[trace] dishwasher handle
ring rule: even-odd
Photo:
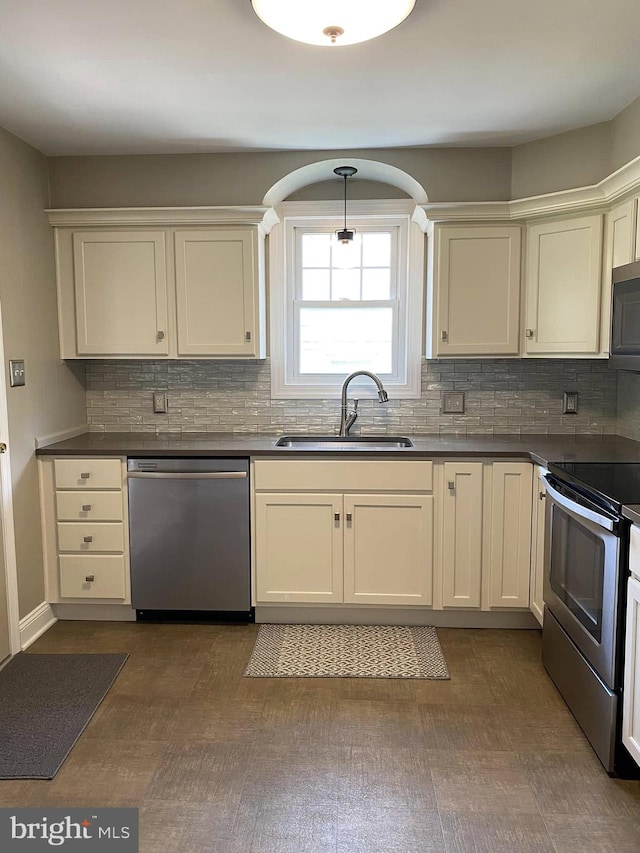
[[[241,471],[207,472],[144,472],[137,471],[128,473],[127,478],[154,479],[178,479],[183,480],[206,479],[247,479],[247,472]]]

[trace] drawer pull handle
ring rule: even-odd
[[[90,473],[88,472],[84,472],[80,474],[80,478],[85,480],[90,478]]]
[[[340,520],[340,513],[336,512],[334,515],[334,520],[335,522],[339,522]]]
[[[351,523],[352,521],[352,513],[347,513],[346,515],[346,519],[347,523]]]
[[[89,543],[93,542],[93,536],[86,536],[82,539],[85,543]]]
[[[448,489],[452,491],[455,490],[455,481],[448,481]]]
[[[82,510],[83,512],[87,512],[91,511],[92,507],[92,505],[90,504],[85,504],[83,505],[82,506]]]
[[[95,580],[95,575],[88,575],[85,577],[85,581],[88,582],[94,582]]]

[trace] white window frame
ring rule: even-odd
[[[345,377],[340,374],[301,376],[295,373],[295,348],[297,344],[296,309],[296,229],[311,229],[315,226],[333,230],[343,227],[343,207],[341,202],[284,202],[277,209],[280,222],[272,228],[269,241],[271,393],[274,399],[315,399],[334,398],[340,390]],[[395,375],[380,374],[392,398],[416,399],[420,397],[421,357],[425,279],[424,255],[425,235],[417,222],[415,202],[399,200],[349,201],[347,211],[347,227],[376,230],[398,229],[398,256],[395,261],[398,307],[395,316],[397,326],[394,343],[398,351],[396,357],[397,370]],[[376,397],[376,390],[372,383],[364,382],[361,388],[354,384],[360,397]]]

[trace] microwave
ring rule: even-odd
[[[640,372],[640,261],[613,268],[612,279],[612,302],[610,352],[609,366],[615,369],[631,370]]]

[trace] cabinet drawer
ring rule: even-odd
[[[123,521],[123,500],[121,491],[114,492],[65,491],[56,493],[56,501],[57,521]]]
[[[62,598],[99,598],[124,599],[126,594],[125,589],[125,556],[96,555],[86,556],[63,555],[59,557],[60,581],[60,593]]]
[[[120,523],[95,523],[87,522],[73,523],[58,523],[58,546],[60,551],[94,552],[124,552],[124,525]]]
[[[255,490],[263,490],[364,491],[432,491],[433,485],[432,461],[352,460],[319,459],[302,461],[294,460],[256,460],[254,471]]]
[[[112,489],[122,489],[122,464],[120,459],[74,459],[54,459],[55,483],[57,489],[72,489],[85,488],[89,490],[97,488]]]

